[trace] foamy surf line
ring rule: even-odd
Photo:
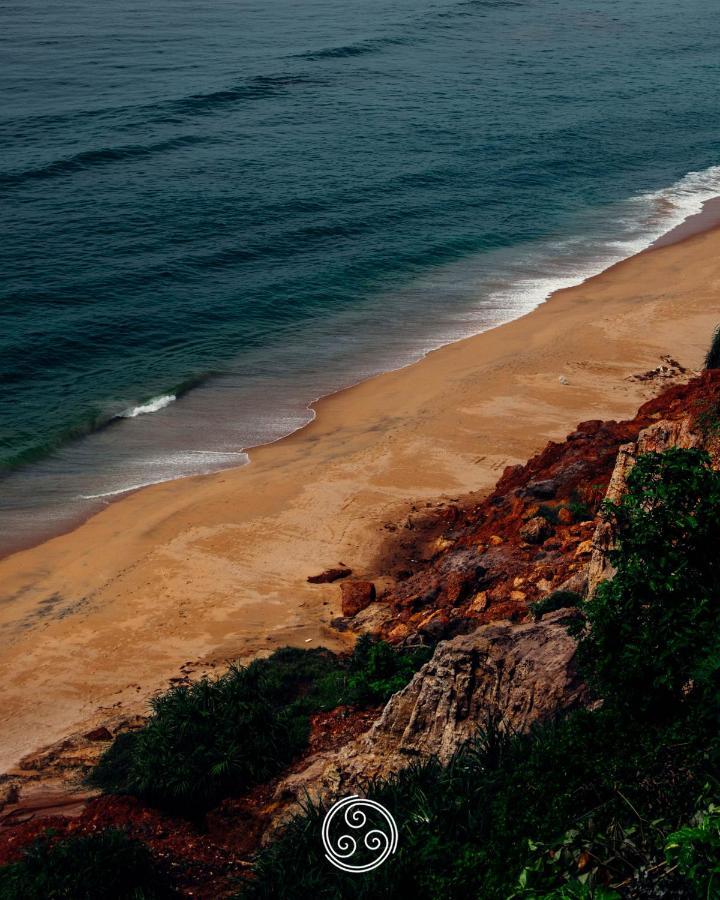
[[[227,465],[240,466],[246,464],[249,460],[248,454],[244,451],[208,451],[194,450],[180,455],[184,461],[189,455],[195,455],[207,458],[207,468],[196,471],[193,475],[210,474],[216,472],[223,463]],[[178,475],[170,473],[166,476],[137,483],[106,491],[93,494],[79,495],[77,499],[88,501],[95,500],[110,499],[151,486],[170,482],[178,480]],[[163,461],[167,464],[168,462],[177,464],[178,460],[171,459]]]
[[[126,410],[118,414],[116,418],[126,419],[135,418],[135,417],[156,412],[165,408],[178,399],[175,394],[166,394],[155,397],[144,403]]]
[[[690,173],[669,187],[578,214],[562,234],[469,257],[432,271],[390,295],[377,295],[349,319],[339,315],[332,326],[338,334],[360,335],[362,339],[349,347],[347,358],[325,370],[320,359],[317,388],[288,398],[288,404],[264,410],[258,422],[247,421],[254,433],[246,437],[244,419],[236,422],[237,442],[228,442],[228,430],[218,439],[219,449],[152,450],[145,437],[135,438],[152,423],[155,413],[171,416],[170,429],[181,441],[183,428],[193,428],[193,400],[184,405],[185,391],[168,392],[128,407],[115,417],[119,430],[97,431],[105,442],[111,439],[115,449],[109,469],[107,453],[100,451],[101,464],[87,472],[77,467],[68,475],[75,453],[69,446],[54,464],[52,457],[42,473],[48,496],[28,497],[27,482],[18,483],[11,495],[6,489],[2,512],[7,534],[15,536],[0,551],[3,556],[34,545],[79,523],[109,503],[147,487],[245,465],[251,460],[247,452],[285,439],[306,427],[315,416],[314,407],[320,400],[380,374],[410,366],[434,350],[493,329],[530,313],[558,290],[577,286],[620,262],[652,247],[655,241],[702,211],[706,203],[720,196],[720,165]],[[392,319],[393,308],[413,312],[414,334],[405,323],[400,331]],[[147,447],[150,455],[133,456],[133,447]],[[375,331],[364,324],[374,322],[373,309],[379,310]],[[229,406],[225,400],[220,409],[227,419]],[[205,441],[214,432],[211,424],[204,434]],[[95,432],[82,441],[95,441]]]
[[[603,239],[597,235],[586,239],[584,250],[590,251],[584,264],[580,262],[574,252],[583,241],[582,236],[559,243],[555,259],[549,254],[546,264],[552,265],[562,261],[563,250],[569,250],[570,265],[577,265],[573,272],[559,270],[551,274],[517,280],[505,290],[490,297],[499,307],[517,311],[506,322],[525,314],[550,298],[557,291],[577,286],[622,261],[651,248],[660,238],[677,229],[689,219],[702,213],[705,204],[720,197],[720,165],[700,171],[692,171],[668,188],[639,194],[617,205],[614,234]],[[612,228],[611,218],[605,225]]]
[[[502,326],[531,312],[560,290],[576,287],[619,263],[651,248],[662,237],[678,230],[687,220],[697,217],[709,201],[720,200],[720,165],[690,172],[667,188],[642,193],[606,206],[587,210],[577,216],[569,233],[476,255],[435,270],[394,293],[407,294],[409,299],[403,306],[409,308],[424,295],[436,297],[458,293],[458,283],[465,283],[468,297],[464,310],[453,314],[442,330],[428,332],[424,343],[402,350],[383,367],[367,371],[358,381],[378,374],[411,365],[432,351]],[[711,222],[706,228],[698,228],[696,233],[713,227]],[[322,395],[327,397],[343,387]],[[388,306],[394,298],[387,297]]]

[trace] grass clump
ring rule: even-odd
[[[590,506],[575,491],[568,502],[568,508],[572,514],[574,522],[581,522],[593,519],[594,513]]]
[[[327,864],[319,838],[325,805],[309,805],[304,814],[293,821],[281,838],[258,856],[254,878],[238,894],[242,900],[353,898],[357,900],[413,897],[419,900],[472,897],[506,900],[511,897],[596,896],[600,894],[553,893],[571,888],[581,871],[593,890],[624,881],[637,869],[654,866],[662,858],[667,837],[687,820],[707,779],[720,773],[720,743],[688,718],[664,727],[630,722],[614,711],[579,712],[524,735],[503,735],[490,727],[444,766],[432,761],[403,771],[397,778],[373,785],[368,795],[383,804],[395,818],[401,833],[396,854],[379,869],[359,877],[335,870]]]
[[[616,579],[605,583],[590,602],[581,604],[580,663],[602,706],[539,725],[528,735],[510,735],[490,726],[443,767],[433,760],[373,786],[369,794],[393,814],[400,830],[399,850],[381,867],[360,877],[335,870],[324,858],[319,836],[324,806],[311,804],[257,860],[254,877],[238,895],[246,900],[414,897],[418,900],[538,898],[719,897],[720,840],[715,802],[720,796],[720,561],[720,474],[712,470],[707,456],[696,450],[677,450],[640,457],[629,478],[627,495],[605,511],[617,525]],[[700,801],[709,813],[698,819],[695,812]]]
[[[346,704],[360,706],[382,702],[407,682],[418,667],[429,657],[429,649],[399,652],[386,643],[363,636],[349,658],[339,657],[323,649],[303,650],[286,647],[245,667],[235,666],[219,678],[176,687],[152,701],[152,716],[141,730],[120,735],[90,775],[91,784],[111,792],[132,794],[163,808],[191,817],[200,815],[224,798],[274,776],[307,746],[310,714]]]
[[[432,651],[427,647],[420,647],[402,652],[397,651],[385,641],[373,641],[369,635],[363,635],[358,640],[346,669],[340,669],[338,673],[339,680],[336,696],[340,702],[355,706],[366,706],[385,702],[391,695],[404,687],[411,679],[414,673],[430,658]]]
[[[582,596],[575,592],[567,590],[556,590],[537,601],[532,602],[527,606],[536,621],[541,619],[543,615],[561,609],[578,607],[582,602]]]
[[[149,852],[141,843],[128,837],[125,832],[115,829],[108,829],[95,834],[69,837],[62,840],[54,840],[51,832],[33,842],[24,852],[20,860],[0,868],[0,900],[131,900],[162,900],[179,896],[167,884],[167,877],[159,872]]]

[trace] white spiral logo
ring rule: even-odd
[[[351,873],[359,873],[368,872],[379,867],[396,850],[398,842],[398,830],[392,815],[380,804],[375,801],[361,798],[357,795],[351,795],[336,802],[328,811],[323,821],[322,830],[322,840],[328,861],[340,870]],[[344,832],[334,838],[333,825],[337,831],[337,820],[341,813],[346,826],[358,832],[362,829],[367,829],[355,836]],[[369,815],[371,825],[377,822],[385,827],[367,827]],[[354,856],[359,860],[354,865],[351,861]]]

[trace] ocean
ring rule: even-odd
[[[27,0],[0,4],[0,218],[0,554],[54,534],[126,491],[151,483],[247,462],[247,448],[280,438],[311,420],[310,401],[381,371],[410,363],[434,347],[506,321],[535,307],[555,288],[575,283],[648,245],[720,192],[720,8],[715,0],[309,0],[145,1]]]

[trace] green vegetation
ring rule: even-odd
[[[538,507],[537,516],[545,519],[549,523],[554,525],[558,524],[559,519],[558,518],[559,510],[563,507],[559,506],[552,506],[548,504],[542,504]]]
[[[372,786],[368,794],[392,812],[401,831],[397,852],[378,869],[359,876],[338,871],[326,861],[319,833],[326,807],[310,802],[279,839],[259,854],[253,877],[239,888],[241,900],[368,900],[412,897],[416,900],[506,900],[510,898],[610,900],[645,897],[720,898],[720,632],[720,477],[702,451],[677,449],[641,457],[629,475],[627,492],[619,504],[605,504],[604,513],[616,526],[615,579],[600,586],[592,600],[581,604],[572,592],[555,592],[533,606],[535,616],[573,604],[583,613],[573,618],[580,666],[599,703],[538,726],[530,734],[509,734],[491,720],[445,767],[432,760]],[[365,636],[350,657],[287,648],[212,681],[176,688],[155,702],[153,716],[141,731],[121,737],[103,758],[92,779],[107,789],[126,791],[185,814],[198,815],[226,796],[275,774],[306,746],[310,713],[348,704],[359,706],[381,702],[408,681],[430,650],[399,651]],[[147,898],[162,897],[150,856],[120,832],[53,843],[49,838],[30,848],[21,862],[0,869],[0,900],[89,896]]]
[[[431,763],[406,771],[391,781],[375,785],[369,795],[392,811],[401,831],[397,853],[379,869],[360,878],[337,871],[326,863],[318,836],[325,807],[310,805],[282,837],[259,856],[255,879],[239,895],[246,900],[269,900],[273,898],[428,898],[491,898],[564,896],[555,892],[581,879],[576,887],[591,890],[618,883],[663,862],[667,836],[687,820],[708,778],[720,772],[720,743],[688,716],[666,727],[631,721],[614,711],[602,710],[593,713],[582,711],[527,735],[505,736],[490,728],[444,767]]]
[[[167,874],[159,872],[150,854],[142,844],[118,830],[109,829],[90,835],[54,840],[51,832],[38,839],[26,849],[21,860],[0,868],[0,900],[121,900],[162,900],[179,896],[167,886]]]
[[[677,831],[669,836],[665,850],[668,862],[677,867],[681,874],[685,876],[693,886],[696,896],[706,898],[719,896],[720,892],[720,809],[711,803],[708,808],[699,813],[690,825]]]
[[[715,369],[720,368],[720,326],[718,326],[714,332],[710,347],[705,358],[705,369]]]
[[[696,420],[696,424],[704,435],[708,437],[713,437],[720,433],[720,404],[717,400],[707,405],[698,412]]]
[[[582,603],[582,599],[581,595],[575,592],[567,590],[556,590],[539,600],[529,604],[528,607],[535,620],[541,619],[543,615],[561,609],[578,607]]]
[[[611,557],[618,571],[613,579],[602,584],[585,610],[588,627],[580,645],[580,658],[591,684],[606,701],[635,712],[674,713],[692,683],[694,697],[705,694],[709,702],[718,703],[720,680],[720,475],[711,468],[708,455],[698,450],[671,449],[665,453],[643,455],[629,475],[627,493],[619,505],[605,504],[605,514],[614,521],[620,537],[619,548]]]
[[[561,510],[566,510],[570,512],[573,522],[581,522],[592,518],[594,514],[588,505],[579,495],[577,491],[574,491],[570,498],[565,502],[554,505],[546,504],[541,504],[538,508],[537,515],[543,518],[548,522],[554,525],[558,525],[560,520],[559,515]]]
[[[381,868],[360,877],[339,872],[326,863],[318,836],[324,807],[311,804],[257,860],[255,877],[239,894],[245,900],[268,898],[415,898],[419,900],[515,898],[720,897],[720,818],[711,802],[720,792],[720,681],[720,475],[711,469],[707,455],[690,449],[643,456],[634,467],[623,502],[605,509],[618,526],[617,577],[581,607],[586,619],[579,636],[581,661],[590,684],[604,701],[599,709],[579,711],[523,735],[504,735],[491,725],[444,768],[433,762],[409,769],[390,781],[375,784],[369,794],[390,809],[400,828],[399,850]],[[699,802],[706,813],[696,815]]]
[[[120,735],[91,774],[91,783],[109,792],[133,794],[153,804],[189,816],[198,816],[224,798],[274,776],[306,747],[309,733],[309,714],[347,704],[359,707],[382,702],[407,683],[416,669],[430,657],[427,647],[399,653],[386,643],[363,636],[350,657],[338,657],[324,649],[304,650],[285,648],[246,667],[235,666],[217,680],[204,679],[190,686],[178,686],[153,701],[153,715],[141,730]]]
[[[568,503],[568,508],[572,514],[574,522],[580,522],[590,520],[594,517],[594,512],[586,502],[580,498],[576,491],[574,492]]]

